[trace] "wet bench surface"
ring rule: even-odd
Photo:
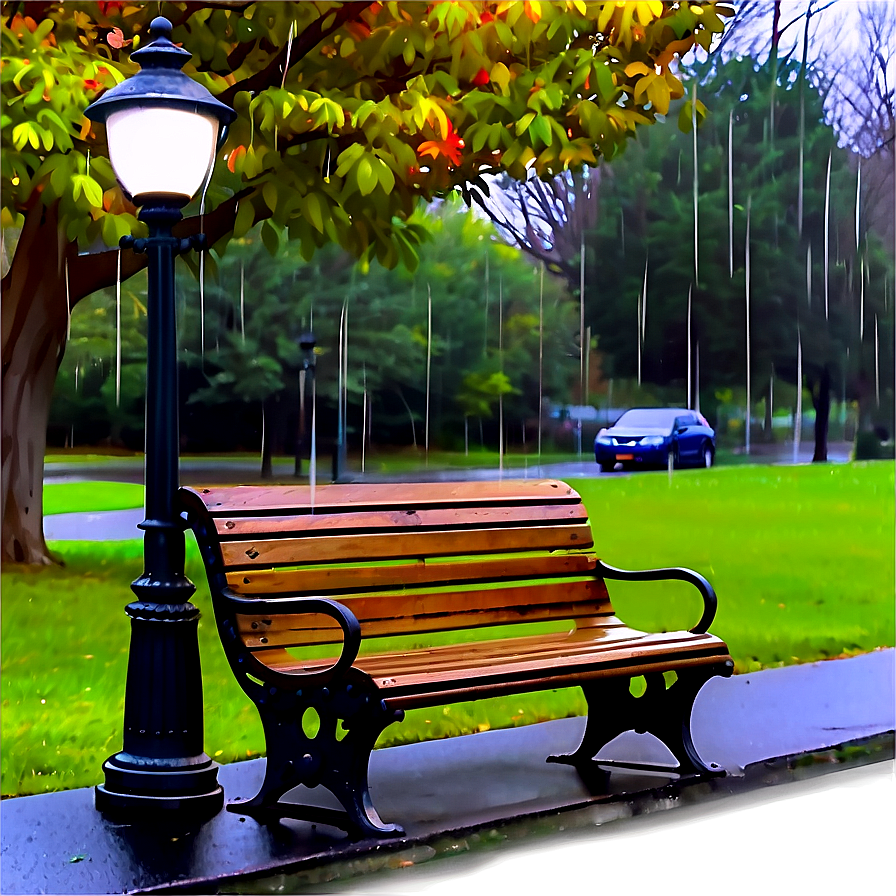
[[[623,571],[606,565],[596,556],[590,523],[580,496],[562,481],[521,481],[273,487],[186,488],[179,495],[206,564],[220,636],[235,676],[259,709],[266,737],[267,771],[257,796],[227,807],[262,821],[291,817],[334,824],[357,836],[401,836],[402,828],[379,818],[368,787],[368,762],[378,735],[410,708],[574,685],[582,687],[590,711],[581,744],[573,753],[547,757],[593,775],[593,757],[607,743],[628,730],[654,733],[674,755],[677,775],[722,774],[720,767],[703,763],[690,737],[690,714],[698,691],[711,676],[730,675],[733,667],[725,642],[707,632],[717,603],[712,588],[700,574],[682,569]],[[647,633],[627,627],[614,613],[605,579],[654,580],[679,578],[696,586],[705,600],[703,616],[690,631]],[[287,802],[280,797],[299,785],[326,788],[341,808]],[[601,764],[650,771],[669,771],[670,765],[602,759]],[[637,699],[630,692],[631,678],[644,675],[647,691]]]

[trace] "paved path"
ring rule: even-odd
[[[851,868],[859,892],[868,869],[893,856],[880,840],[873,811],[889,794],[879,788],[885,774],[847,775],[845,770],[883,761],[892,766],[894,718],[894,649],[856,657],[710,680],[698,696],[693,715],[694,742],[704,761],[717,761],[729,770],[728,778],[675,782],[672,776],[611,772],[609,780],[581,777],[570,767],[545,762],[546,754],[571,750],[581,737],[583,719],[574,718],[374,751],[370,768],[371,792],[382,818],[402,823],[408,833],[402,841],[352,843],[336,830],[289,819],[268,827],[226,810],[200,828],[174,831],[164,827],[109,823],[96,813],[90,788],[0,802],[0,848],[3,894],[89,894],[178,890],[182,892],[290,892],[413,892],[433,878],[388,873],[441,856],[431,867],[447,874],[455,893],[518,892],[514,885],[526,868],[542,879],[553,869],[555,892],[570,892],[577,872],[590,860],[603,874],[648,874],[632,893],[656,890],[657,858],[673,856],[661,884],[687,878],[691,894],[727,893],[810,893],[805,887],[748,890],[742,885],[755,870],[781,871],[767,862],[788,852],[792,861],[840,882]],[[499,889],[481,889],[471,884],[470,862],[444,858],[468,851],[484,858],[524,859]],[[218,774],[228,800],[251,797],[262,779],[264,759],[222,766]],[[770,804],[821,775],[832,797],[809,799],[807,811],[770,814]],[[666,843],[659,852],[643,848],[633,863],[616,861],[618,838],[645,829],[644,815],[668,817],[645,827],[661,833],[645,845]],[[649,736],[629,733],[600,752],[607,758],[624,745],[627,755],[663,756]],[[714,847],[728,864],[727,875],[707,875],[705,863]],[[708,821],[688,838],[674,819],[693,820],[702,814]],[[792,825],[806,822],[819,838],[807,844]],[[857,776],[863,784],[858,798],[852,782]],[[812,890],[821,893],[840,891],[828,886]],[[679,843],[680,853],[669,853],[671,843]],[[816,854],[830,845],[822,862]],[[803,797],[816,792],[803,786]]]

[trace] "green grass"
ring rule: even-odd
[[[845,465],[787,467],[747,466],[675,473],[670,481],[666,473],[572,481],[589,507],[599,553],[609,564],[631,568],[684,564],[707,574],[719,594],[719,612],[711,630],[728,641],[740,671],[865,651],[894,644],[894,463],[870,462]],[[123,607],[132,598],[128,584],[142,568],[142,545],[137,541],[113,543],[54,542],[66,565],[35,572],[7,569],[2,572],[2,774],[2,794],[25,794],[94,784],[101,780],[101,761],[119,749],[129,630]],[[231,675],[214,628],[205,576],[195,546],[189,541],[187,574],[199,586],[194,600],[203,612],[199,633],[204,678],[206,750],[222,763],[259,755],[265,746],[257,714]],[[562,690],[415,711],[380,737],[380,746],[531,722],[583,713],[585,704],[576,690]],[[646,629],[688,628],[700,614],[700,599],[683,583],[609,584],[617,612],[628,624]]]
[[[44,485],[43,496],[44,515],[82,511],[92,512],[138,508],[144,505],[144,486],[139,484],[101,481],[85,481],[79,482],[49,483]]]

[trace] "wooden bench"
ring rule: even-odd
[[[267,766],[259,794],[227,808],[265,820],[292,816],[336,825],[356,835],[384,837],[403,833],[398,826],[381,821],[368,791],[368,759],[380,733],[407,709],[550,688],[581,686],[589,708],[582,744],[570,755],[548,758],[576,766],[584,773],[600,748],[624,731],[650,732],[664,742],[679,764],[672,766],[620,762],[599,764],[671,771],[680,775],[725,773],[702,762],[689,734],[691,709],[699,689],[713,675],[731,675],[733,665],[724,642],[706,632],[717,606],[713,589],[701,575],[683,568],[628,572],[607,567],[592,552],[592,532],[584,506],[575,490],[559,481],[328,485],[311,492],[308,486],[180,489],[182,508],[196,536],[207,568],[218,629],[233,672],[260,712],[266,738]],[[702,617],[692,630],[650,634],[630,629],[615,616],[603,579],[653,580],[678,578],[697,586],[705,602]],[[326,787],[338,800],[345,812],[281,802],[280,797],[299,784]],[[645,676],[647,691],[637,699],[629,691],[634,676]],[[461,642],[427,644],[424,639],[448,632]],[[303,721],[316,714],[320,730],[308,734]]]

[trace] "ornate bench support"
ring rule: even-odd
[[[591,764],[599,750],[619,735],[630,730],[655,735],[670,751],[678,762],[675,767],[657,763],[639,763],[599,759],[596,764],[613,767],[671,772],[680,776],[693,774],[710,775],[724,775],[725,771],[715,764],[706,765],[701,759],[692,742],[690,719],[696,696],[707,680],[716,675],[730,675],[734,664],[727,663],[722,666],[678,671],[676,680],[668,688],[663,674],[659,672],[645,675],[646,691],[639,697],[633,696],[630,690],[631,677],[623,677],[600,680],[581,686],[589,708],[586,726],[581,744],[573,753],[550,756],[547,761],[568,764],[583,768]]]
[[[388,710],[382,701],[357,692],[352,685],[341,684],[329,687],[287,691],[270,688],[256,700],[263,726],[267,748],[265,777],[258,793],[250,801],[229,803],[226,808],[230,811],[248,815],[262,821],[282,817],[292,817],[336,826],[361,837],[393,837],[404,833],[398,825],[383,823],[373,806],[369,791],[368,770],[370,756],[379,735],[388,725],[403,718],[403,711]],[[311,788],[322,786],[333,794],[345,811],[282,802],[280,798],[288,791],[301,784]],[[318,730],[308,732],[302,720],[311,712]]]

